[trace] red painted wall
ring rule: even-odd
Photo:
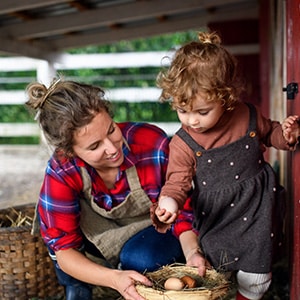
[[[290,230],[292,234],[292,237],[290,245],[291,278],[290,291],[290,300],[300,300],[300,167],[300,152],[299,145],[297,151],[291,154],[289,158],[289,170],[291,170],[289,181],[289,190],[292,202],[291,215]],[[294,82],[300,84],[300,0],[286,0],[286,18],[287,26],[286,30],[287,40],[287,83]],[[287,100],[288,114],[298,114],[300,117],[300,95],[299,93],[295,95],[295,100]]]
[[[212,23],[208,24],[209,30],[218,32],[222,39],[222,43],[225,47],[227,46],[231,46],[247,44],[259,44],[259,24],[258,20],[252,20],[248,20],[230,21],[219,23]],[[258,52],[253,54],[247,54],[235,55],[238,61],[238,65],[239,73],[241,78],[245,83],[246,90],[243,96],[243,100],[247,101],[260,106],[262,98],[261,98],[260,75],[260,57]]]

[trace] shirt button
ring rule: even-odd
[[[235,175],[235,179],[237,180],[241,177],[239,175]]]
[[[196,154],[197,158],[198,157],[202,156],[202,152],[201,151],[197,151]]]
[[[256,132],[252,131],[251,131],[249,135],[251,136],[249,137],[253,137],[252,138],[256,136]]]

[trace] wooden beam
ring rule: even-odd
[[[0,52],[6,53],[10,55],[30,57],[49,61],[60,61],[60,57],[59,59],[60,54],[50,48],[50,45],[44,44],[35,45],[28,43],[23,43],[19,41],[13,40],[14,39],[0,37]]]
[[[108,44],[122,40],[128,40],[138,38],[144,38],[161,34],[194,29],[199,30],[203,29],[209,22],[246,19],[245,18],[258,18],[258,11],[257,7],[255,7],[242,11],[220,12],[212,14],[201,14],[191,17],[179,19],[172,19],[160,22],[132,27],[122,27],[113,31],[108,31],[91,34],[82,34],[62,37],[52,41],[48,41],[51,48],[59,50],[85,46],[90,45],[99,45]]]
[[[0,35],[8,35],[20,39],[29,39],[62,34],[77,31],[111,25],[110,24],[131,22],[134,20],[143,20],[163,15],[181,14],[190,11],[201,10],[207,14],[207,9],[225,2],[214,0],[210,1],[186,0],[166,0],[162,1],[158,0],[151,1],[141,1],[108,7],[104,7],[97,9],[89,10],[77,13],[45,18],[22,23],[3,26]],[[231,0],[226,2],[226,7],[230,7],[231,1],[236,3],[231,7],[236,7],[236,12],[245,5],[249,6],[248,2],[240,4],[236,1]],[[249,2],[253,7],[257,7],[256,2]]]
[[[41,136],[41,131],[37,123],[0,123],[0,137],[11,137],[32,136]],[[155,125],[162,129],[166,132],[168,136],[173,136],[180,127],[181,124],[178,122],[151,122],[151,124]]]
[[[18,11],[33,9],[56,4],[71,2],[73,0],[42,0],[44,1],[38,0],[1,0],[0,3],[0,14],[4,14],[11,13]]]

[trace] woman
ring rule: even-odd
[[[55,149],[48,163],[37,207],[40,230],[54,263],[59,281],[65,287],[67,300],[81,299],[92,299],[91,285],[105,286],[115,289],[126,299],[144,300],[135,290],[134,281],[139,281],[147,285],[152,285],[140,272],[154,270],[163,265],[179,261],[183,255],[179,242],[170,232],[166,235],[156,232],[151,223],[149,216],[149,209],[152,203],[156,201],[165,179],[165,174],[168,161],[168,138],[164,132],[153,125],[129,122],[117,124],[113,121],[109,102],[104,99],[104,92],[101,88],[70,81],[64,81],[60,79],[52,83],[48,89],[41,83],[31,83],[27,88],[28,100],[25,105],[37,111],[36,117],[49,144]],[[98,264],[89,257],[99,257],[105,260],[106,266]],[[168,244],[168,251],[163,250]]]

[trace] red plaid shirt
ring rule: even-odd
[[[92,184],[92,194],[96,203],[101,207],[110,210],[124,201],[125,197],[129,194],[130,190],[127,182],[125,170],[135,164],[141,185],[144,190],[149,197],[149,201],[156,202],[159,195],[161,188],[165,181],[166,168],[168,163],[169,146],[169,139],[163,131],[153,125],[140,123],[133,123],[127,122],[118,124],[124,136],[128,143],[130,150],[123,144],[124,161],[120,167],[118,179],[115,184],[115,189],[108,190],[101,178],[97,174],[96,170],[77,157],[70,159],[66,158],[63,153],[55,152],[50,159],[47,166],[43,183],[40,193],[38,210],[40,219],[41,233],[47,246],[54,251],[71,248],[80,248],[82,245],[82,234],[79,226],[80,220],[80,208],[79,199],[83,197],[82,189],[83,183],[80,171],[80,167],[85,167],[90,175]],[[188,225],[191,220],[187,220]]]

